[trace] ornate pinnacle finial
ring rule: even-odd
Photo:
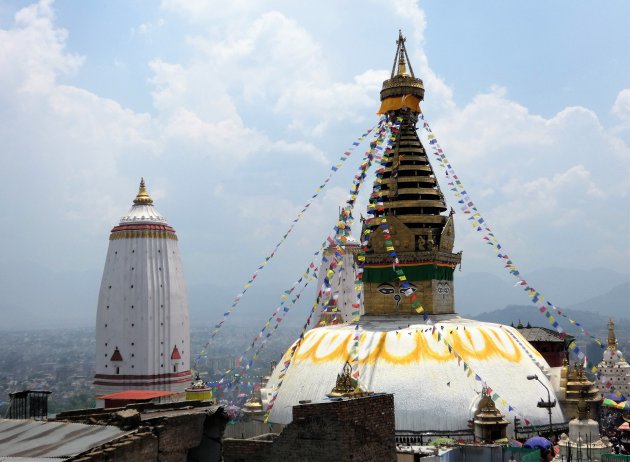
[[[394,78],[395,76],[414,77],[413,71],[409,60],[405,44],[406,38],[402,35],[402,31],[399,29],[399,36],[396,42],[397,48],[395,56],[394,64],[392,68],[391,78]],[[409,68],[409,73],[407,70],[407,65]]]
[[[617,349],[618,344],[614,331],[614,323],[612,319],[610,319],[608,323],[608,337],[607,346],[609,350],[616,351]]]
[[[141,178],[140,186],[139,187],[139,191],[136,197],[133,201],[134,204],[139,205],[152,205],[153,201],[147,192],[143,178]]]
[[[403,36],[401,30],[399,30],[399,37],[397,41],[398,49],[398,68],[397,75],[402,76],[410,76],[407,72],[406,63],[406,49],[404,44],[406,40]]]
[[[396,98],[396,100],[382,104],[378,113],[383,114],[392,110],[396,110],[402,107],[408,107],[416,112],[420,112],[419,103],[424,97],[424,89],[422,80],[415,77],[408,55],[405,44],[406,40],[399,29],[399,35],[396,41],[397,46],[390,78],[384,81],[380,96],[381,102],[391,98]],[[405,101],[399,101],[397,101],[405,96]]]
[[[577,404],[578,416],[578,420],[588,420],[589,418],[590,405],[586,400],[586,393],[583,389],[580,393],[580,397]]]

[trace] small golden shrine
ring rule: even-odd
[[[352,376],[352,368],[349,362],[347,360],[344,365],[341,373],[337,375],[336,386],[326,395],[331,398],[342,397],[362,397],[373,393],[371,392],[367,392],[361,389],[357,381]]]
[[[262,401],[261,391],[262,381],[263,380],[261,377],[261,382],[259,386],[253,389],[250,396],[245,403],[242,408],[242,412],[251,419],[254,420],[258,417],[262,417],[265,413]]]
[[[492,442],[506,437],[506,430],[509,423],[501,412],[496,407],[495,403],[490,396],[489,391],[487,387],[483,387],[481,398],[472,422],[476,439],[483,442]]]
[[[600,390],[593,382],[589,380],[582,364],[574,363],[571,367],[565,358],[561,372],[561,388],[560,403],[565,414],[569,417],[576,417],[579,413],[579,403],[582,396],[589,408],[589,418],[596,420],[601,399]]]

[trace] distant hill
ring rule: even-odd
[[[539,312],[535,305],[511,305],[499,310],[482,313],[473,317],[481,321],[498,323],[508,325],[512,324],[517,325],[519,321],[525,326],[529,323],[533,326],[538,326],[551,328],[546,317]],[[609,316],[605,314],[569,309],[564,313],[578,323],[592,335],[605,342],[607,337]],[[587,347],[586,353],[591,360],[598,361],[601,357],[601,350],[597,344],[582,334],[579,328],[570,324],[569,320],[556,314],[555,316],[566,331],[575,337],[577,342],[582,348]],[[615,325],[615,330],[620,349],[624,351],[630,351],[630,319],[614,317]]]
[[[558,268],[552,268],[532,272],[526,276],[526,281],[538,290],[559,307],[572,307],[584,311],[599,311],[611,306],[610,311],[604,311],[608,315],[630,317],[628,306],[624,306],[623,302],[630,299],[630,285],[629,276],[609,269],[600,268],[585,270]],[[514,287],[514,280],[501,278],[489,273],[475,273],[455,272],[455,291],[457,312],[470,316],[501,309],[509,305],[518,305],[526,303],[527,298],[519,287]]]
[[[591,298],[586,301],[572,305],[568,308],[578,311],[593,311],[616,319],[621,318],[630,319],[630,281],[613,288],[609,291],[599,296]]]
[[[620,285],[601,295],[565,308],[566,314],[576,321],[587,326],[590,330],[605,328],[605,321],[609,318],[613,318],[618,325],[630,325],[630,282]],[[473,316],[477,320],[499,322],[504,324],[517,323],[520,319],[524,324],[528,322],[538,325],[544,325],[545,320],[532,303],[528,305],[509,305],[503,309],[488,311]]]
[[[499,323],[508,325],[512,323],[517,326],[519,320],[524,326],[528,323],[535,326],[549,327],[547,320],[538,310],[533,304],[531,305],[511,305],[499,310],[482,313],[475,316],[475,319],[482,321]],[[599,314],[589,312],[570,310],[570,317],[581,324],[586,328],[590,330],[599,329],[597,330],[605,329],[607,319]],[[563,322],[561,318],[561,324],[569,324],[569,321]]]

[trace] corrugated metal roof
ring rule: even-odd
[[[9,457],[18,457],[22,460],[41,460],[45,458],[66,458],[83,452],[129,433],[112,426],[87,425],[75,423],[22,420],[0,419],[0,461],[4,460]]]
[[[0,456],[0,462],[50,462],[63,461],[68,459],[65,457],[61,458],[35,457],[37,458],[25,457],[4,457]]]

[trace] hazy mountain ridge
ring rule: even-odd
[[[623,318],[630,319],[630,282],[626,282],[597,297],[592,298],[583,302],[574,304],[569,307],[571,310],[582,311],[590,311],[597,310],[597,312],[615,318]]]
[[[630,317],[630,306],[627,301],[630,300],[630,276],[604,268],[597,268],[586,270],[559,268],[550,268],[532,272],[525,280],[558,307],[576,309],[584,311],[592,311],[591,306],[607,315]],[[464,315],[474,317],[479,314],[502,309],[507,306],[525,304],[528,299],[522,287],[514,286],[515,280],[508,280],[489,273],[463,273],[455,272],[455,291],[457,311]]]
[[[0,311],[3,315],[2,330],[94,326],[101,271],[56,271],[35,263],[22,261],[0,267]],[[605,316],[630,318],[630,284],[628,275],[605,269],[580,270],[559,268],[552,268],[531,273],[527,280],[558,306],[580,311],[596,311]],[[469,273],[456,271],[455,276],[456,311],[464,316],[476,318],[480,314],[502,309],[507,306],[526,304],[528,299],[520,287],[514,287],[513,282],[489,273]],[[238,289],[228,284],[189,284],[188,289],[191,324],[216,322],[230,307]],[[280,303],[281,285],[260,282],[251,288],[240,303],[234,314],[244,322],[263,323]],[[306,318],[316,290],[312,283],[304,292],[297,306],[292,308],[285,321],[301,325]]]
[[[547,318],[533,305],[510,305],[502,309],[484,313],[474,316],[474,319],[481,321],[497,323],[508,325],[512,324],[516,325],[520,322],[524,325],[530,324],[533,326],[537,326],[553,328],[548,322]],[[597,330],[602,331],[607,329],[607,324],[609,317],[603,314],[568,309],[560,311],[568,317],[566,318],[554,313],[554,317],[557,318],[559,323],[568,331],[571,326],[569,318],[579,323],[587,330]],[[628,330],[630,333],[630,319],[624,318],[614,318],[616,330],[621,331]]]
[[[566,308],[561,308],[562,313],[568,318],[551,311],[565,329],[571,328],[570,318],[579,323],[588,330],[602,332],[607,329],[607,319],[613,319],[617,327],[616,331],[623,333],[630,332],[630,283],[623,283],[600,295]],[[524,324],[530,323],[533,325],[549,327],[547,319],[533,303],[528,305],[509,305],[503,309],[489,311],[475,315],[475,319],[506,324],[514,323],[515,325],[520,321]],[[586,310],[582,307],[594,308],[597,310]]]

